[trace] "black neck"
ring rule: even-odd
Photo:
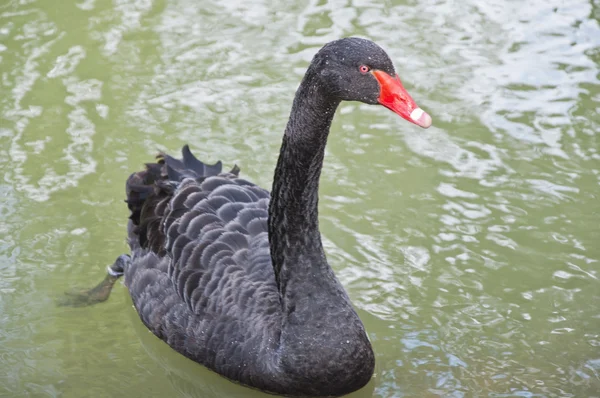
[[[319,180],[323,162],[325,148],[332,120],[340,101],[329,97],[319,85],[317,75],[309,69],[296,93],[289,121],[286,128],[275,173],[269,211],[269,237],[272,260],[276,278],[281,294],[285,296],[286,287],[293,275],[301,275],[315,269],[328,267],[325,258],[318,226],[318,194]]]

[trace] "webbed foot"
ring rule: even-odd
[[[125,254],[118,257],[112,265],[108,267],[107,274],[103,281],[96,286],[90,289],[78,289],[67,292],[65,292],[65,296],[58,301],[58,306],[63,306],[80,307],[93,305],[105,301],[109,298],[110,294],[115,283],[124,273],[124,269],[131,260],[130,256]]]

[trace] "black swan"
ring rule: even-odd
[[[297,396],[338,396],[360,389],[371,379],[374,369],[374,354],[363,325],[342,286],[327,263],[318,226],[318,186],[330,124],[341,100],[383,105],[407,120],[425,128],[431,125],[431,117],[419,108],[403,87],[387,54],[373,42],[358,38],[346,38],[326,44],[314,57],[296,93],[275,171],[272,193],[238,177],[239,168],[223,173],[220,164],[207,165],[197,160],[185,145],[182,161],[162,153],[157,163],[147,164],[145,170],[132,174],[126,182],[127,201],[131,214],[128,229],[128,240],[132,255],[121,255],[111,267],[105,281],[93,289],[77,296],[81,305],[106,300],[113,284],[122,273],[141,320],[157,336],[178,352],[232,380],[267,392]]]

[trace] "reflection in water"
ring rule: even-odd
[[[14,0],[0,6],[0,159],[5,175],[0,188],[0,322],[0,361],[8,371],[0,376],[0,395],[123,396],[208,396],[263,395],[232,384],[169,351],[144,329],[121,296],[126,292],[117,283],[115,297],[91,309],[56,309],[54,299],[71,286],[89,286],[123,250],[125,211],[122,188],[126,176],[160,148],[175,150],[187,141],[202,158],[240,164],[245,177],[269,187],[274,163],[295,88],[315,50],[328,41],[347,35],[367,36],[383,45],[395,60],[401,79],[436,122],[428,131],[420,131],[383,112],[351,103],[342,106],[333,127],[321,187],[321,224],[328,256],[364,320],[378,356],[373,396],[592,396],[600,390],[600,319],[598,227],[600,99],[600,7],[597,1],[532,0],[386,2],[358,1],[241,2],[140,0],[52,2]]]

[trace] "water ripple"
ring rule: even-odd
[[[423,132],[381,109],[352,103],[341,106],[332,128],[321,183],[320,219],[327,255],[366,324],[378,356],[373,396],[592,396],[600,389],[598,287],[600,268],[598,199],[600,182],[598,133],[600,129],[600,6],[597,1],[429,0],[421,1],[315,0],[287,3],[267,1],[118,0],[113,2],[81,0],[70,2],[13,1],[0,7],[0,82],[8,95],[0,96],[0,163],[5,168],[0,207],[0,277],[0,361],[10,372],[0,378],[0,394],[63,395],[199,395],[226,396],[246,393],[203,373],[194,381],[199,369],[189,362],[169,365],[170,350],[156,357],[138,343],[146,332],[119,296],[97,308],[75,312],[53,310],[53,297],[76,282],[84,286],[103,272],[103,266],[126,248],[122,240],[126,209],[121,204],[123,178],[159,148],[173,151],[188,141],[201,158],[240,164],[243,175],[267,188],[271,183],[273,167],[295,88],[314,52],[327,41],[350,35],[366,36],[382,44],[396,62],[399,75],[417,102],[435,118],[433,127]]]

